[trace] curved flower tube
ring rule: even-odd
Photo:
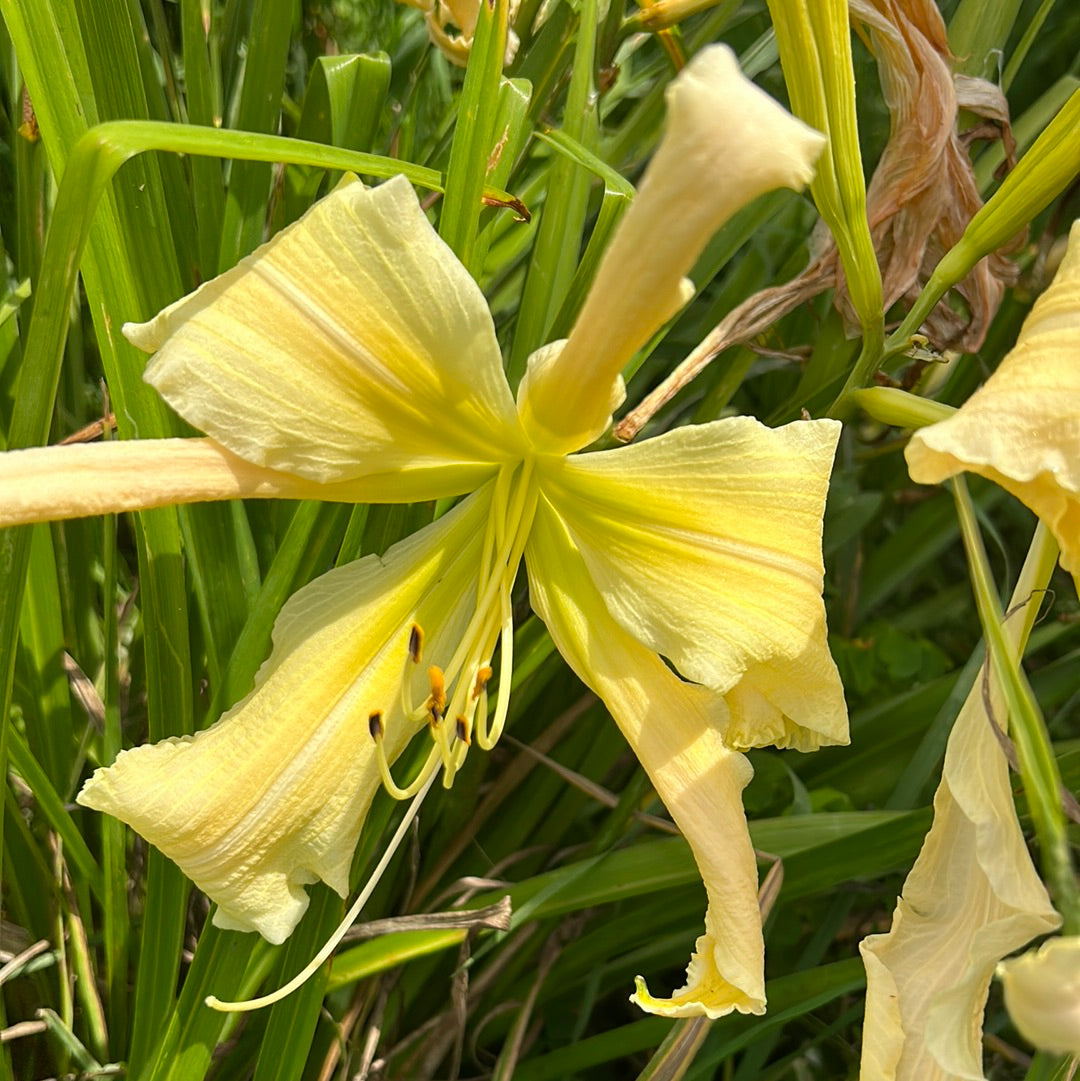
[[[1065,257],[1050,287],[1041,295],[1025,321],[1015,345],[988,381],[951,418],[915,431],[905,451],[911,478],[920,483],[938,483],[965,470],[991,479],[1021,500],[1048,526],[1061,548],[1061,565],[1075,576],[1080,575],[1080,367],[1076,360],[1076,342],[1080,327],[1080,224],[1073,224]]]
[[[440,770],[448,786],[472,745],[491,748],[506,722],[512,666],[511,590],[524,557],[537,610],[572,667],[606,702],[692,847],[710,900],[685,989],[664,1000],[640,988],[634,999],[653,1013],[717,1015],[764,1010],[763,956],[754,861],[739,795],[751,771],[738,749],[770,743],[807,749],[848,739],[842,689],[826,646],[820,542],[824,500],[839,424],[807,420],[773,431],[748,418],[720,421],[619,450],[567,458],[599,433],[621,393],[620,368],[686,295],[682,277],[723,217],[768,186],[805,184],[821,141],[743,79],[726,48],[702,51],[672,85],[669,130],[568,340],[535,353],[516,407],[503,373],[490,313],[476,285],[431,228],[403,177],[371,190],[348,181],[253,256],[127,335],[154,353],[146,379],[208,439],[20,452],[0,458],[0,524],[152,504],[148,485],[131,495],[123,462],[129,448],[143,470],[156,454],[173,498],[188,500],[250,494],[400,501],[472,493],[441,519],[386,552],[332,572],[296,593],[278,617],[273,650],[250,694],[205,732],[126,752],[87,781],[78,801],[121,817],[160,848],[217,902],[215,923],[283,940],[308,904],[304,886],[319,878],[344,895],[350,861],[371,797],[380,783],[397,798],[413,798]],[[672,199],[689,150],[746,166],[685,204]],[[44,501],[31,489],[62,454],[84,471],[100,461],[91,497],[50,489]],[[427,756],[415,778],[395,780],[393,763],[422,729],[431,737]],[[651,256],[647,281],[626,276],[624,234]],[[725,103],[729,112],[702,135],[695,120]],[[635,308],[634,330],[605,343]]]

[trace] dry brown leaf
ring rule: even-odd
[[[992,133],[1003,137],[1010,166],[1014,157],[1007,103],[1000,89],[987,81],[953,73],[944,24],[933,0],[851,0],[852,19],[858,31],[868,33],[868,45],[877,58],[884,96],[891,118],[890,137],[867,190],[867,216],[881,271],[886,309],[903,298],[912,303],[942,256],[957,242],[981,204],[968,151],[969,142]],[[857,325],[834,240],[822,224],[811,247],[818,253],[806,270],[792,281],[760,291],[730,312],[668,378],[614,428],[615,437],[625,442],[633,438],[656,411],[695,377],[721,350],[751,339],[793,309],[828,288],[836,288],[835,303],[850,324]],[[923,327],[933,346],[971,352],[979,348],[1007,287],[1016,279],[1016,269],[1001,251],[986,258],[956,288],[969,310],[962,312],[940,302]],[[964,108],[990,122],[961,134],[957,130],[957,115]]]

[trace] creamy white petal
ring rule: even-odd
[[[685,986],[666,998],[654,998],[641,985],[633,999],[647,1011],[663,1015],[720,1017],[732,1011],[761,1014],[765,1008],[761,922],[756,898],[757,872],[740,796],[753,771],[746,758],[726,747],[719,734],[725,708],[719,696],[679,680],[658,656],[628,634],[609,615],[582,558],[552,506],[541,497],[526,553],[532,604],[546,624],[557,647],[580,678],[602,698],[691,847],[709,895],[704,934],[697,939]]]
[[[1015,1025],[1024,1037],[1037,1048],[1056,1054],[1080,1055],[1080,936],[1050,938],[1037,949],[1003,962],[998,966],[997,974],[1002,981],[1006,1006]]]
[[[374,189],[347,181],[239,265],[163,311],[149,323],[124,327],[131,342],[154,354],[145,377],[184,418],[241,457],[256,464],[325,482],[349,480],[366,474],[474,463],[497,464],[516,456],[522,446],[514,404],[505,380],[491,317],[480,289],[430,226],[407,179],[399,176]]]
[[[938,483],[965,470],[987,477],[1016,496],[1047,524],[1061,547],[1061,565],[1075,575],[1080,574],[1080,350],[1080,221],[1072,226],[1067,253],[1050,287],[1041,295],[1025,322],[1015,345],[988,381],[949,419],[915,431],[905,453],[912,478],[920,483]]]
[[[971,692],[950,734],[941,783],[934,799],[934,821],[895,910],[890,932],[865,938],[860,947],[867,973],[867,997],[860,1081],[982,1081],[982,1017],[994,968],[1000,959],[1061,922],[1031,861],[1017,820],[1007,761],[986,713],[981,679]],[[995,685],[992,696],[995,719],[1005,716],[1001,696]]]
[[[803,748],[847,741],[847,713],[838,673],[828,652],[822,591],[821,527],[828,481],[840,424],[832,421],[797,422],[776,430],[744,417],[679,429],[646,442],[546,464],[542,487],[561,515],[612,615],[629,633],[672,662],[683,676],[725,694],[730,712],[724,735],[729,745],[743,747],[773,744]]]
[[[732,51],[718,44],[701,50],[667,88],[668,113],[664,137],[644,176],[635,200],[621,221],[563,351],[550,365],[532,364],[517,396],[522,418],[536,445],[561,454],[592,443],[609,423],[612,389],[632,355],[693,295],[693,285],[684,278],[711,237],[730,216],[757,196],[778,187],[803,188],[810,180],[825,139],[791,115],[741,74]]]
[[[245,498],[315,499],[345,502],[378,502],[421,501],[482,485],[489,470],[487,466],[449,466],[367,475],[347,481],[323,483],[249,463],[208,438],[118,441],[33,448],[0,453],[0,527],[146,509],[168,505]]]
[[[418,729],[402,712],[400,687],[408,674],[418,703],[428,694],[422,671],[428,663],[447,663],[475,606],[481,547],[492,494],[490,484],[437,522],[391,548],[383,557],[369,556],[326,574],[291,597],[275,623],[273,652],[257,675],[255,690],[212,727],[198,734],[123,751],[112,766],[98,770],[79,793],[78,802],[121,818],[168,856],[219,905],[215,918],[219,926],[259,932],[271,942],[283,942],[307,908],[305,885],[321,879],[343,896],[347,893],[350,864],[367,809],[381,781],[368,722],[371,711],[382,711],[387,757],[396,759]],[[428,632],[423,666],[410,665],[408,649],[413,622]]]

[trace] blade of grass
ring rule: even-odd
[[[439,220],[439,234],[475,278],[480,270],[475,261],[475,245],[483,191],[495,135],[494,126],[498,108],[500,83],[507,37],[508,0],[497,0],[493,3],[480,3],[474,38],[461,95],[448,168],[445,194]]]

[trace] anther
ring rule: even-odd
[[[493,674],[493,669],[489,666],[483,666],[478,669],[475,680],[472,695],[473,699],[478,699],[484,691]]]
[[[377,741],[382,739],[384,732],[384,728],[382,720],[382,712],[377,710],[370,712],[368,721],[369,725],[369,731],[372,739]]]
[[[422,629],[419,625],[414,623],[411,628],[409,637],[408,650],[411,659],[414,664],[419,664],[421,659],[424,633]]]
[[[469,746],[471,742],[467,718],[459,714],[456,719],[456,731],[457,739],[464,745]]]
[[[428,711],[431,723],[436,726],[444,715],[447,701],[445,679],[442,669],[436,666],[431,666],[428,671],[431,691],[428,701]]]

